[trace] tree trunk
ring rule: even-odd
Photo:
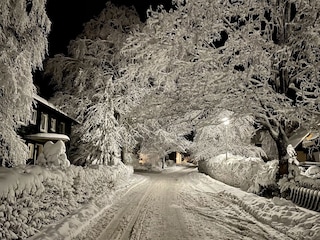
[[[275,139],[278,152],[279,162],[278,178],[280,178],[284,175],[288,174],[288,157],[287,152],[288,140],[286,135],[280,129],[279,134],[279,135],[277,139]]]
[[[129,156],[127,155],[129,155],[127,147],[125,147],[125,146],[121,148],[121,160],[124,164],[128,164],[129,160]]]

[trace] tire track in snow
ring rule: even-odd
[[[138,186],[134,187],[123,196],[119,202],[118,202],[103,214],[106,219],[100,218],[102,224],[104,229],[97,223],[95,226],[100,230],[101,234],[92,234],[95,230],[89,230],[84,239],[113,240],[122,240],[126,239],[135,240],[146,240],[144,239],[160,240],[164,239],[169,240],[186,240],[195,238],[189,238],[185,226],[185,220],[181,211],[183,210],[178,204],[177,193],[182,184],[179,178],[191,170],[178,171],[165,171],[161,174],[143,174],[148,180]],[[108,222],[107,224],[102,222]]]
[[[273,228],[269,225],[263,222],[259,222],[256,218],[243,208],[241,198],[230,193],[228,186],[214,180],[210,181],[202,174],[196,173],[198,169],[178,168],[164,171],[160,174],[140,173],[147,179],[142,183],[133,187],[119,198],[119,200],[109,208],[102,215],[98,222],[92,225],[92,229],[87,229],[87,234],[82,238],[76,238],[89,240],[93,239],[116,240],[128,239],[133,240],[225,240],[238,239],[247,240],[280,239],[286,240],[291,238]]]
[[[121,201],[121,206],[111,220],[99,237],[98,240],[103,240],[110,239],[114,240],[119,239],[130,239],[131,232],[137,218],[142,208],[144,203],[151,194],[153,188],[153,184],[144,185],[136,187],[122,198],[129,202],[125,202]],[[144,195],[140,195],[143,191]]]
[[[160,178],[152,193],[150,198],[145,203],[145,205],[134,227],[132,237],[129,239],[134,240],[143,240],[148,239],[157,240],[164,239],[185,240],[189,239],[187,231],[181,210],[182,208],[178,205],[177,198],[177,193],[180,186],[179,175],[185,175],[185,173],[169,171],[157,176]]]

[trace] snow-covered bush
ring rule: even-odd
[[[316,176],[319,176],[319,173],[315,176],[314,175],[309,176],[304,174],[300,174],[294,177],[294,179],[290,181],[293,182],[296,184],[296,185],[304,187],[313,189],[320,190],[320,178]]]
[[[0,177],[1,181],[0,190],[0,239],[25,239],[35,234],[41,228],[53,222],[58,220],[74,211],[86,203],[89,203],[92,198],[102,196],[109,193],[114,186],[128,179],[133,172],[132,168],[119,164],[119,165],[110,167],[106,166],[97,166],[84,168],[71,165],[69,168],[63,169],[55,167],[27,166],[9,169],[0,167]],[[106,205],[111,203],[101,201],[100,204]]]
[[[248,158],[240,156],[236,156],[229,153],[226,160],[226,154],[222,154],[210,159],[206,160],[202,160],[198,162],[199,171],[207,174],[213,178],[232,186],[241,188],[243,191],[259,192],[261,186],[266,187],[276,185],[276,177],[278,162],[276,161],[266,163],[260,158]]]
[[[276,189],[278,188],[277,183],[277,178],[276,180],[278,170],[279,162],[278,160],[273,160],[271,161],[265,162],[261,162],[261,166],[260,170],[256,173],[253,179],[252,186],[251,184],[250,188],[246,191],[256,193],[261,193],[261,190],[271,188]]]
[[[39,154],[38,158],[37,159],[37,164],[42,165],[58,166],[62,167],[66,167],[70,166],[70,163],[68,159],[67,159],[65,143],[60,140],[55,143],[51,141],[47,141],[44,145],[43,152]]]
[[[309,177],[316,178],[320,178],[320,167],[318,166],[311,166],[305,171],[305,175]]]

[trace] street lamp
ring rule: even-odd
[[[227,155],[228,147],[228,142],[227,129],[227,125],[229,125],[230,121],[227,117],[226,117],[222,119],[223,123],[225,126],[225,136],[226,150],[226,161],[228,157]]]

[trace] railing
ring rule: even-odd
[[[297,186],[293,186],[289,188],[290,190],[290,200],[294,203],[304,208],[310,209],[311,210],[320,212],[320,190],[318,190],[302,187]]]

